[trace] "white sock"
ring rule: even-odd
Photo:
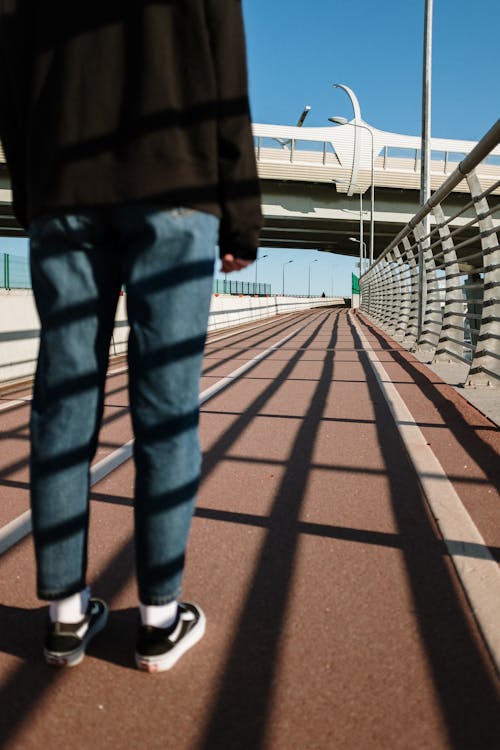
[[[140,612],[142,624],[162,628],[168,628],[174,623],[177,613],[178,604],[176,600],[163,605],[146,605],[140,604]]]
[[[50,602],[49,611],[49,615],[52,622],[58,622],[70,624],[80,622],[86,615],[90,594],[90,588],[87,587],[80,592],[66,598],[59,600]]]

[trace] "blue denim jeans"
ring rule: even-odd
[[[95,454],[104,405],[104,387],[116,307],[121,288],[125,284],[130,333],[128,342],[129,396],[135,440],[134,455],[136,472],[134,506],[136,563],[139,598],[143,604],[164,604],[176,598],[180,592],[186,546],[200,471],[201,460],[198,436],[199,381],[211,293],[218,220],[211,215],[183,208],[163,210],[154,207],[123,206],[48,217],[34,221],[30,229],[32,284],[41,324],[40,347],[34,390],[31,423],[31,496],[39,598],[61,599],[86,587],[90,464]]]

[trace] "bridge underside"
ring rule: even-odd
[[[353,237],[359,239],[360,229],[360,204],[359,195],[348,196],[344,193],[337,192],[334,185],[327,183],[315,183],[269,180],[262,180],[262,201],[264,221],[260,242],[260,246],[323,251],[359,258],[359,244],[348,238]],[[419,207],[418,191],[377,187],[375,198],[375,225],[374,258],[378,257],[390,242],[416,213]],[[4,171],[0,176],[0,237],[24,237],[25,233],[17,223],[12,213],[10,190],[7,176]],[[370,198],[368,190],[363,197],[364,241],[369,249],[370,235]],[[451,196],[446,207],[446,214],[453,215],[471,199],[464,194],[456,193]],[[474,216],[470,207],[462,214],[461,223]],[[464,228],[455,242],[466,238],[469,234]],[[462,254],[471,255],[471,248],[467,247]]]
[[[351,236],[359,240],[360,230],[360,206],[359,195],[348,196],[344,193],[338,193],[333,185],[323,183],[283,182],[262,180],[264,224],[260,242],[260,246],[317,250],[355,257],[359,257],[359,243],[351,241]],[[377,188],[375,195],[375,223],[374,256],[376,259],[419,209],[419,192],[406,189]],[[453,215],[465,206],[471,197],[457,192],[451,196],[446,205],[446,215]],[[363,239],[369,249],[370,237],[370,196],[368,191],[363,197]],[[450,226],[454,229],[474,217],[473,208],[466,209],[460,218]],[[456,243],[470,236],[466,229],[461,229]],[[471,255],[471,247],[464,249],[463,255]]]

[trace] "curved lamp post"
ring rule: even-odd
[[[284,281],[285,277],[284,270],[286,265],[295,261],[292,260],[290,260],[282,264],[282,296],[284,296]]]
[[[268,257],[267,253],[266,255],[261,256],[260,258],[256,258],[255,263],[255,284],[257,284],[257,265],[259,261],[264,259]]]
[[[360,237],[360,239],[353,237],[349,237],[349,240],[356,243],[359,243],[360,247],[360,277],[363,273],[363,259],[366,258],[366,243]]]
[[[349,122],[345,117],[331,117],[327,119],[331,122],[342,125],[347,125],[365,130],[370,133],[371,139],[371,197],[370,220],[370,256],[369,260],[370,266],[373,264],[374,252],[374,172],[374,139],[372,130],[369,127],[356,122]],[[361,200],[361,191],[360,193],[360,202]]]
[[[313,263],[318,262],[318,259],[315,259],[309,263],[308,270],[308,297],[310,297],[310,282],[311,274],[310,267]]]

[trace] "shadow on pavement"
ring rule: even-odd
[[[333,376],[333,351],[327,351],[307,415],[301,423],[268,521],[268,531],[252,579],[232,643],[229,647],[227,661],[205,734],[200,746],[204,750],[219,748],[243,748],[258,750],[263,745],[273,696],[273,682],[283,621],[289,595],[292,575],[299,537],[298,523],[318,428],[324,411]],[[332,319],[329,315],[313,332],[301,349],[293,355],[280,374],[263,392],[209,452],[205,458],[205,475],[214,466],[253,417],[283,384],[302,356],[305,348]],[[339,318],[336,316],[328,348],[333,348],[337,339]]]
[[[353,323],[349,322],[377,415],[377,427],[380,448],[386,465],[394,515],[398,528],[408,581],[414,604],[416,618],[448,734],[452,750],[491,749],[497,746],[500,729],[499,705],[493,668],[483,643],[473,624],[472,614],[466,617],[463,596],[458,594],[460,587],[450,560],[442,555],[436,542],[441,536],[432,518],[416,475],[389,409]],[[414,476],[414,481],[408,482],[408,476]]]
[[[364,319],[363,324],[380,343],[383,348],[389,350],[395,362],[407,372],[418,387],[432,402],[446,424],[462,447],[466,450],[474,461],[482,470],[491,483],[496,487],[500,487],[500,463],[497,452],[485,441],[479,436],[478,431],[497,433],[498,429],[494,426],[487,426],[474,429],[464,418],[455,404],[444,395],[432,380],[421,371],[422,365],[417,366],[407,359],[408,355],[405,349],[400,351],[392,349],[382,333]],[[433,372],[431,377],[436,377]]]

